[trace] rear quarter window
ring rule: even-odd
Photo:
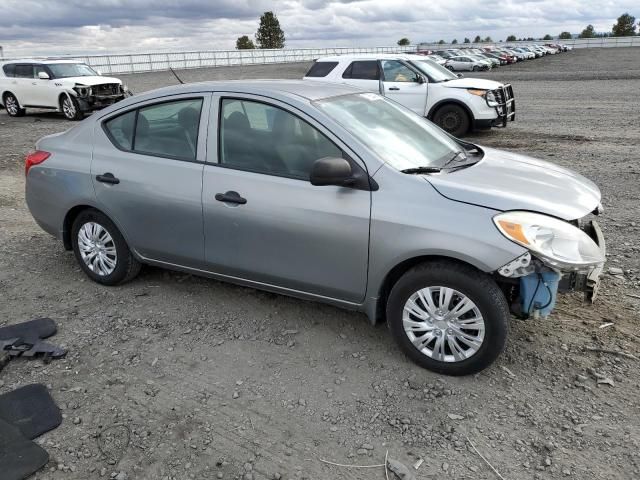
[[[111,140],[115,145],[124,150],[131,150],[134,131],[136,110],[134,110],[118,116],[105,122],[105,128]]]
[[[338,62],[316,62],[308,71],[305,76],[308,77],[316,77],[314,78],[326,77],[338,64]]]
[[[8,64],[3,66],[3,71],[6,77],[14,77],[15,75],[15,64]]]

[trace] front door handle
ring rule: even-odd
[[[119,184],[120,180],[113,175],[112,173],[108,172],[101,175],[97,175],[96,178],[97,181],[102,183],[113,184]]]
[[[391,87],[387,90],[393,91],[397,91],[401,89],[397,87],[396,87]]]
[[[218,193],[215,195],[215,199],[222,202],[227,203],[238,204],[243,205],[247,203],[246,199],[240,196],[240,194],[234,191],[228,191],[225,193]]]

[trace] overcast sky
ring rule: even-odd
[[[236,37],[243,35],[254,36],[260,14],[268,9],[275,12],[285,33],[287,47],[391,45],[405,35],[413,42],[447,40],[490,36],[495,40],[504,39],[508,35],[540,37],[547,33],[556,35],[565,30],[578,34],[590,22],[599,31],[609,31],[616,18],[625,11],[640,17],[639,0],[533,0],[529,1],[493,0],[427,0],[415,1],[393,0],[182,0],[0,0],[0,41],[6,57],[34,54],[98,53],[103,52],[136,52],[191,49],[234,49]]]

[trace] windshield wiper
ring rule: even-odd
[[[402,170],[401,171],[402,173],[409,174],[419,174],[436,173],[440,173],[442,169],[439,167],[427,167],[424,166],[420,167],[410,168]]]
[[[457,160],[461,155],[463,156],[462,160],[467,160],[467,155],[462,151],[457,151],[454,155],[443,164],[441,168],[443,169],[447,167],[449,165]]]

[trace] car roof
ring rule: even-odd
[[[305,80],[279,80],[264,79],[257,80],[210,81],[169,86],[147,92],[131,97],[126,100],[144,100],[162,96],[186,94],[206,91],[250,94],[276,97],[280,96],[301,98],[309,101],[355,93],[361,93],[362,90],[349,85]]]
[[[27,58],[23,59],[17,59],[7,60],[0,62],[0,65],[13,64],[70,64],[85,63],[80,60],[71,60],[49,59],[42,59]]]
[[[324,62],[350,60],[374,60],[378,59],[381,60],[390,59],[413,60],[426,60],[424,55],[400,53],[383,53],[379,54],[371,53],[363,53],[361,54],[351,54],[328,56],[320,57],[315,61]]]

